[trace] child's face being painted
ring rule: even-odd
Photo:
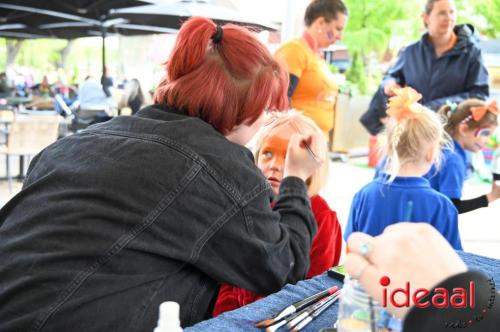
[[[488,126],[474,129],[467,129],[463,131],[463,135],[464,139],[462,140],[464,149],[469,151],[476,152],[482,150],[486,146],[490,139],[491,134],[495,132],[497,126]]]
[[[284,167],[289,140],[294,130],[288,126],[284,126],[271,131],[269,136],[266,137],[263,142],[257,159],[257,165],[263,173],[266,178],[269,182],[275,195],[278,195],[280,185],[283,178]]]

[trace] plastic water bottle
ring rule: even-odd
[[[179,313],[180,308],[178,302],[168,301],[160,304],[159,309],[159,317],[157,325],[153,332],[182,332],[183,330],[180,324]]]
[[[342,332],[365,332],[398,331],[402,331],[402,325],[401,321],[393,316],[376,301],[369,297],[357,280],[346,277],[344,280],[344,285],[342,291],[342,296],[340,301],[337,325],[337,331]]]
[[[493,177],[493,181],[495,181],[495,184],[499,186],[500,186],[500,147],[498,147],[495,152],[494,156],[493,157],[492,169]]]

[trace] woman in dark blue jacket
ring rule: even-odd
[[[385,110],[386,98],[393,95],[392,91],[395,87],[406,86],[412,87],[423,95],[422,104],[436,111],[448,101],[456,103],[469,98],[487,99],[489,95],[488,73],[484,65],[473,26],[469,25],[461,25],[455,26],[456,10],[453,0],[428,0],[423,15],[423,19],[428,31],[422,37],[419,41],[410,45],[403,50],[395,64],[389,69],[379,89],[373,98],[368,111],[362,116],[361,121],[371,134],[376,134],[384,128],[381,119],[385,118]]]

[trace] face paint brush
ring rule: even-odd
[[[293,314],[298,311],[302,310],[302,309],[324,297],[325,297],[334,293],[338,290],[338,286],[334,286],[304,299],[289,306],[285,308],[272,318],[261,321],[256,324],[256,327],[267,327],[274,324],[289,315]]]

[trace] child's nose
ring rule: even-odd
[[[283,158],[279,157],[273,157],[270,164],[271,164],[271,167],[273,170],[282,171],[284,163],[284,162]]]

